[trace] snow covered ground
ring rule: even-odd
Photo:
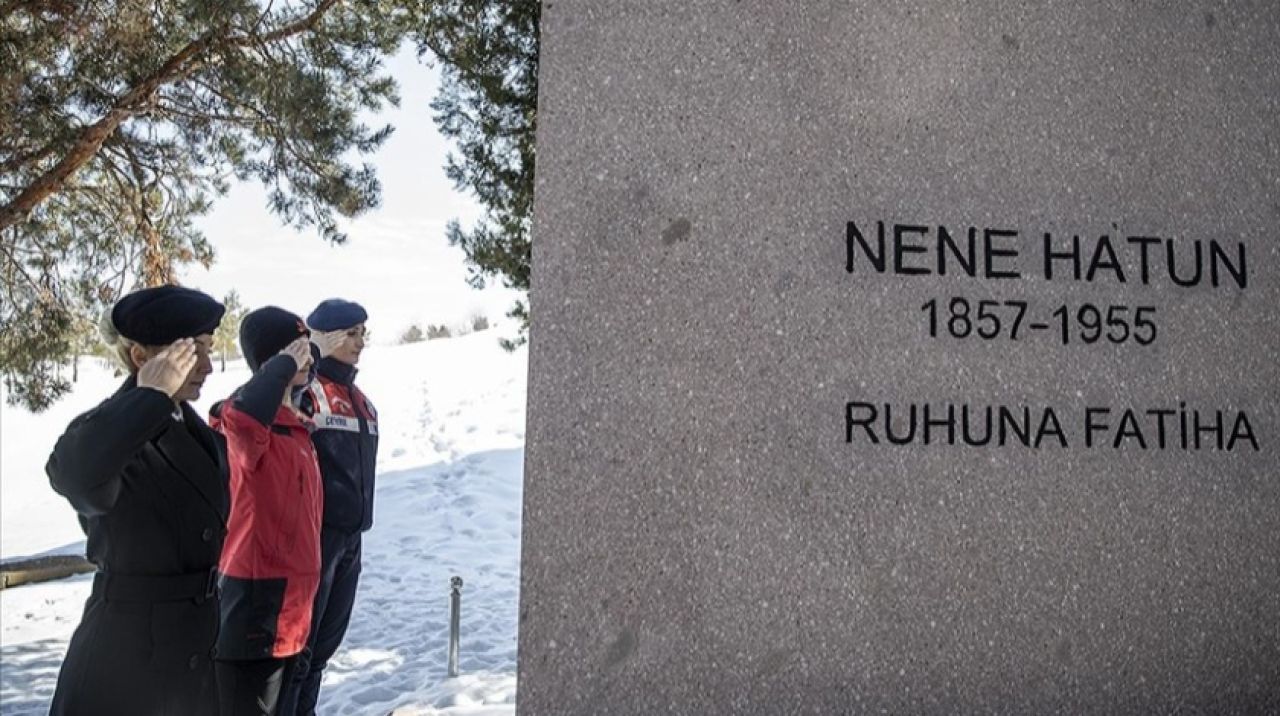
[[[359,382],[379,409],[381,436],[374,528],[365,537],[364,569],[350,629],[343,646],[329,666],[321,693],[322,714],[418,716],[433,714],[487,716],[514,713],[520,528],[527,352],[505,353],[496,340],[512,330],[502,327],[454,339],[391,347],[370,347],[362,359]],[[68,504],[51,491],[42,464],[67,421],[113,392],[120,379],[95,360],[84,360],[75,392],[39,416],[6,405],[0,408],[0,558],[82,552],[84,537]],[[89,590],[89,574],[64,580],[0,591],[0,714],[45,714],[65,650]],[[455,574],[463,579],[460,678],[446,677],[449,581]],[[248,377],[242,363],[229,363],[225,373],[214,372],[197,407],[202,411]]]

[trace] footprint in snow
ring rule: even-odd
[[[363,706],[368,706],[376,703],[389,701],[393,700],[397,697],[397,693],[383,686],[374,686],[358,692],[352,695],[352,701],[357,704]]]

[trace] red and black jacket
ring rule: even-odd
[[[281,400],[297,365],[288,355],[271,358],[230,400],[214,406],[211,425],[226,436],[230,477],[231,511],[226,539],[219,566],[222,624],[218,642],[219,659],[238,660],[288,657],[301,651],[308,639],[314,598],[320,578],[321,552],[319,539],[323,506],[323,487],[309,428]]]
[[[351,533],[368,530],[372,525],[378,431],[377,413],[372,403],[354,384],[356,368],[327,356],[318,363],[317,378],[303,395],[301,407],[315,422],[315,431],[312,436],[317,451],[325,488],[324,525],[326,529],[335,529]]]

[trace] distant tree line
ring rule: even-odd
[[[411,325],[402,332],[398,341],[401,345],[465,335],[471,333],[485,331],[490,327],[487,317],[477,314],[472,317],[467,324],[453,328],[444,324],[428,324],[425,329],[416,323]]]

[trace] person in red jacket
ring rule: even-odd
[[[307,421],[296,409],[296,400],[310,379],[313,362],[308,330],[299,316],[270,305],[247,314],[239,331],[242,351],[255,375],[228,400],[214,406],[211,424],[226,436],[230,476],[231,510],[225,544],[219,565],[221,597],[221,630],[218,637],[216,671],[222,716],[275,716],[282,687],[290,682],[293,663],[309,637],[313,603],[320,577],[320,534],[323,503],[321,476]]]

